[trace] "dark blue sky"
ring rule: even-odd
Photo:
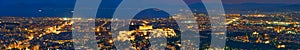
[[[259,3],[272,4],[299,4],[300,2],[300,0],[222,0],[224,3],[229,4],[235,4],[248,3]]]
[[[72,16],[72,12],[74,5],[76,1],[77,0],[0,0],[0,16],[23,16],[30,17],[43,16],[54,17],[52,16],[63,17],[68,17]],[[256,3],[273,4],[296,4],[300,3],[300,0],[222,0],[224,4],[234,4],[251,3]],[[100,8],[98,12],[98,17],[111,17],[114,11],[115,10],[110,8],[116,8],[121,1],[122,0],[103,0],[100,6]],[[195,9],[204,8],[200,6],[202,5],[198,6],[200,5],[192,5],[200,2],[201,4],[201,0],[184,0],[192,9]],[[39,12],[40,11],[42,12]]]

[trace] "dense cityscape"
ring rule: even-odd
[[[0,50],[300,50],[300,0],[0,0]]]
[[[179,31],[181,31],[173,18],[181,18],[182,21],[186,21],[184,26],[195,32],[195,31],[199,31],[200,39],[200,47],[194,49],[209,49],[210,42],[211,26],[209,20],[209,16],[204,13],[194,13],[196,21],[189,21],[189,19],[183,19],[180,15],[167,18],[156,18],[140,19],[126,20],[106,18],[99,18],[95,19],[95,33],[99,49],[115,49],[114,41],[129,41],[133,44],[127,48],[139,50],[148,49],[154,49],[148,47],[152,46],[156,46],[150,44],[149,39],[156,37],[165,37],[168,39],[167,44],[161,44],[166,46],[166,49],[172,50],[176,50],[186,46],[181,46],[180,42],[189,42],[187,41],[181,41],[180,34],[186,34]],[[300,41],[300,27],[300,21],[298,13],[285,13],[271,14],[255,13],[250,14],[225,14],[226,20],[227,29],[226,36],[226,45],[224,49],[229,50],[251,49],[255,50],[268,49],[299,49]],[[72,24],[75,23],[71,20],[74,18],[62,17],[22,17],[8,16],[4,16],[0,18],[0,33],[1,31],[0,38],[1,36],[0,44],[0,48],[4,50],[11,49],[28,50],[32,50],[63,49],[68,50],[75,49],[73,45],[74,40],[72,38]],[[130,25],[129,30],[123,30],[119,32],[117,38],[112,38],[112,33],[111,31],[119,29],[126,25]],[[110,26],[110,22],[117,22],[118,24]],[[130,21],[130,23],[123,23],[126,21]],[[193,30],[194,27],[200,30]],[[190,25],[196,23],[199,25]],[[89,48],[84,46],[81,48]],[[155,36],[149,36],[153,34]]]

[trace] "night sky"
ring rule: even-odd
[[[299,4],[300,2],[300,0],[222,0],[224,3],[229,4],[235,4],[248,3],[258,3],[271,4]]]
[[[17,16],[32,17],[43,16],[54,17],[52,16],[61,17],[68,17],[72,16],[72,12],[74,5],[76,1],[77,0],[0,0],[0,16]],[[222,0],[224,4],[239,4],[250,3],[267,4],[300,4],[300,0]],[[100,8],[97,16],[106,17],[113,15],[114,9],[104,9],[107,8],[113,8],[117,7],[121,0],[103,0],[100,6]],[[201,3],[201,0],[184,0],[188,5],[192,5],[194,4]],[[191,6],[189,7],[194,7],[190,9],[197,8],[197,6]],[[172,2],[171,0],[170,2]]]

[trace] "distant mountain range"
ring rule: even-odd
[[[300,4],[269,4],[253,3],[244,3],[242,4],[223,4],[225,11],[256,11],[271,12],[276,12],[291,11],[300,11]],[[206,10],[204,5],[201,3],[194,3],[196,4],[192,4],[188,5],[192,8],[190,9],[205,10]]]

